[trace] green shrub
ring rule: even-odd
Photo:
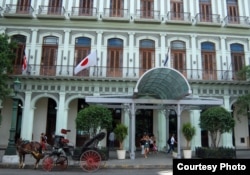
[[[202,147],[198,147],[195,149],[195,153],[198,158],[211,159],[229,159],[236,158],[236,150],[233,148],[222,147],[214,148]]]

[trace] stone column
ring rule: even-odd
[[[25,94],[25,98],[23,106],[22,122],[21,127],[21,133],[20,137],[23,139],[27,140],[31,140],[33,139],[32,136],[33,130],[34,112],[35,108],[31,103],[31,98],[32,92],[30,91],[26,91]]]
[[[56,134],[61,134],[61,129],[68,129],[67,126],[68,117],[67,114],[68,114],[66,109],[65,108],[64,103],[65,105],[65,97],[66,93],[64,92],[60,92],[59,95],[59,100],[57,109],[56,126]],[[64,89],[65,88],[61,89],[64,90]]]
[[[156,143],[158,147],[159,151],[163,151],[165,150],[166,152],[167,141],[168,135],[167,137],[169,125],[168,113],[164,112],[168,110],[158,110],[158,121],[157,125],[158,127],[157,131],[158,135],[156,136],[157,141]]]
[[[199,125],[200,117],[200,110],[191,110],[190,113],[190,120],[191,124],[195,127],[196,131],[196,133],[191,142],[191,149],[194,150],[195,150],[195,147],[201,147],[201,129]]]
[[[230,148],[234,147],[233,145],[232,136],[232,132],[228,133],[226,133],[222,134],[222,146],[225,147],[232,147]],[[230,101],[230,96],[224,96],[224,105],[225,109],[231,112]]]

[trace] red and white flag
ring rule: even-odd
[[[25,49],[23,52],[23,57],[22,70],[23,72],[27,70],[27,58],[25,53]]]
[[[86,57],[75,67],[74,72],[76,74],[85,69],[89,67],[94,66],[97,64],[97,55],[95,50],[94,52],[92,52]]]

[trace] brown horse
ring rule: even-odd
[[[42,151],[42,146],[39,142],[33,141],[21,140],[23,139],[19,138],[16,143],[16,146],[19,157],[19,168],[24,168],[25,164],[25,155],[27,154],[31,154],[36,160],[34,167],[34,169],[38,168],[38,164],[41,158],[42,160],[43,156]]]

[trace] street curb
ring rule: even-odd
[[[171,169],[173,168],[172,165],[132,165],[125,164],[121,165],[103,165],[99,168],[104,169]],[[12,169],[19,169],[18,164],[12,164],[0,163],[0,170],[1,168]],[[71,169],[81,169],[80,165],[69,165],[68,168]],[[28,164],[29,165],[25,165],[24,169],[34,169],[34,165]],[[40,163],[38,169],[42,169],[42,167]]]

